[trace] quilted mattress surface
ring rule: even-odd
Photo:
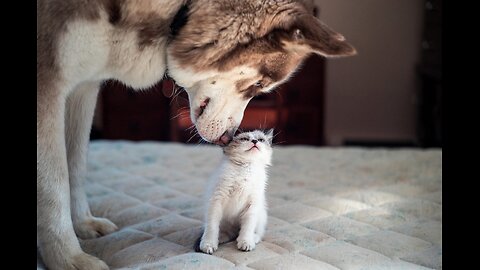
[[[301,146],[278,146],[274,148],[267,195],[269,205],[267,230],[263,241],[251,253],[237,250],[235,242],[224,244],[212,255],[193,252],[193,243],[201,235],[204,206],[202,198],[208,178],[219,164],[222,156],[221,148],[208,145],[187,145],[174,143],[111,141],[95,141],[90,144],[86,190],[93,215],[109,218],[120,228],[117,232],[96,239],[80,240],[83,250],[102,259],[113,269],[343,269],[442,269],[442,151],[438,149],[423,150],[411,149],[324,148]],[[38,269],[44,269],[39,257]]]

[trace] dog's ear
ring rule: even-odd
[[[287,30],[288,38],[285,42],[290,49],[297,50],[308,50],[311,52],[327,57],[334,57],[351,56],[357,53],[355,48],[347,42],[343,35],[334,31],[324,23],[319,20],[312,15],[308,14],[302,14],[295,18],[289,30]]]

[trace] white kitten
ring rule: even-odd
[[[253,250],[255,246],[263,237],[267,221],[267,208],[265,196],[265,192],[267,181],[267,175],[266,168],[271,164],[273,128],[266,133],[259,130],[241,133],[234,137],[231,143],[223,148],[224,158],[220,167],[211,179],[207,194],[208,201],[206,209],[204,233],[197,243],[196,250],[211,254],[218,248],[218,244],[231,241],[236,237],[238,249],[245,251]]]

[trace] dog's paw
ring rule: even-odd
[[[101,260],[95,257],[83,252],[77,253],[74,255],[70,255],[64,254],[60,251],[55,251],[57,252],[53,258],[48,258],[44,257],[42,258],[47,266],[48,269],[55,270],[108,270],[109,268],[107,264]]]
[[[202,239],[199,246],[201,251],[208,254],[213,254],[218,248],[218,241],[210,241]]]
[[[113,223],[107,219],[94,217],[90,217],[74,225],[75,231],[78,237],[82,239],[86,239],[95,238],[106,235],[118,230],[118,227]]]
[[[105,263],[101,260],[95,257],[88,254],[82,252],[82,253],[79,254],[72,257],[71,258],[67,263],[68,263],[67,268],[63,268],[61,269],[66,269],[71,270],[69,269],[82,270],[108,270],[109,268],[106,263]]]
[[[256,246],[254,239],[240,238],[238,239],[237,240],[237,247],[239,250],[246,251],[250,251],[254,249],[255,249],[255,244]]]

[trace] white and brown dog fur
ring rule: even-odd
[[[166,72],[181,86],[185,88],[189,96],[192,120],[198,132],[205,140],[219,144],[228,143],[242,119],[244,110],[251,98],[258,94],[267,92],[286,80],[309,54],[314,53],[329,57],[354,55],[356,50],[341,36],[312,16],[313,3],[309,0],[67,0],[37,0],[37,242],[41,256],[49,269],[108,269],[107,265],[99,259],[83,252],[77,238],[93,238],[113,232],[118,228],[107,219],[92,216],[83,187],[86,170],[87,144],[98,92],[102,82],[108,79],[115,79],[137,89],[148,88],[163,78]]]

